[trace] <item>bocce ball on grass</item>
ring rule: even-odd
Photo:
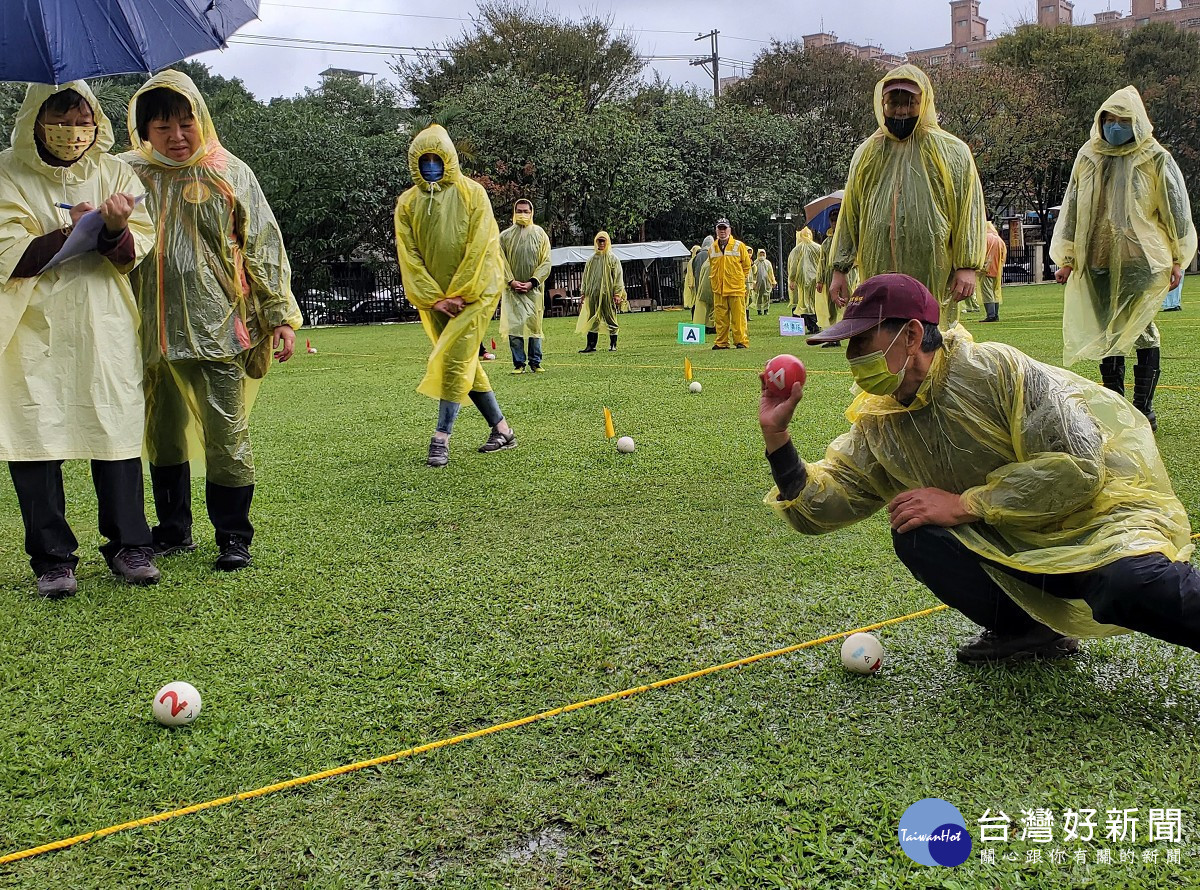
[[[186,725],[194,721],[201,711],[202,701],[200,694],[196,688],[187,682],[175,681],[164,686],[156,694],[152,704],[152,712],[154,717],[160,724],[171,727]]]
[[[872,634],[864,632],[858,632],[851,635],[844,640],[841,649],[841,659],[844,666],[851,672],[863,674],[872,674],[878,671],[882,665],[883,655],[883,648],[878,638]]]

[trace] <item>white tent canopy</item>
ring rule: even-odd
[[[610,248],[621,262],[641,260],[648,264],[658,259],[686,259],[690,257],[690,250],[678,241],[657,241],[631,244],[614,244]],[[587,246],[553,248],[552,253],[552,266],[558,266],[585,263],[596,252],[592,245]]]

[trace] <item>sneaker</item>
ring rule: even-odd
[[[156,558],[163,557],[168,557],[182,553],[192,552],[196,550],[197,546],[189,535],[181,541],[171,542],[155,541],[153,545],[154,555]]]
[[[530,365],[530,373],[544,373],[545,369],[540,365]]]
[[[1002,636],[991,630],[985,630],[958,648],[956,653],[958,661],[967,664],[1009,664],[1036,658],[1060,658],[1078,653],[1079,641],[1061,634],[1043,625],[1037,625],[1031,629],[1020,634]]]
[[[247,542],[240,538],[235,536],[220,545],[220,553],[214,564],[216,570],[228,572],[236,571],[249,566],[252,560]]]
[[[77,590],[77,582],[72,567],[63,565],[51,569],[37,577],[37,588],[39,596],[49,599],[57,599],[73,595]]]
[[[112,573],[120,577],[128,584],[141,586],[157,584],[162,574],[154,565],[152,556],[153,548],[130,547],[120,550],[113,558],[110,564]]]
[[[840,348],[841,344],[840,341],[833,341],[829,342],[823,343],[821,348]]]
[[[517,442],[514,431],[506,435],[495,429],[493,429],[485,443],[478,448],[478,452],[483,453],[491,453],[501,450],[505,450],[517,447]]]
[[[434,467],[438,468],[447,466],[449,458],[448,440],[444,440],[434,436],[430,442],[426,465],[430,467]]]
[[[509,373],[512,375],[520,375],[525,373],[525,366],[517,366]]]

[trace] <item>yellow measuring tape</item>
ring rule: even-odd
[[[89,832],[9,854],[0,857],[0,864],[6,864],[67,848],[94,839],[171,820],[238,801],[244,801],[421,754],[585,708],[602,704],[720,672],[813,647],[861,632],[866,632],[927,616],[947,609],[946,604],[873,624],[748,657],[552,709],[468,733],[436,741],[372,759],[353,763],[266,786]]]

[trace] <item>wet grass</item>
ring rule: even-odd
[[[778,338],[777,318],[751,317],[752,348],[719,353],[673,345],[679,312],[623,316],[619,352],[580,356],[572,319],[547,321],[547,374],[509,378],[504,343],[490,372],[521,447],[487,457],[474,452],[487,431],[471,407],[460,418],[446,471],[421,466],[433,419],[431,402],[415,394],[427,347],[418,326],[307,332],[318,348],[268,376],[253,421],[259,480],[254,568],[231,576],[213,574],[210,528],[198,523],[199,552],[164,561],[165,583],[148,590],[127,589],[107,578],[98,559],[94,496],[83,464],[68,466],[68,509],[81,540],[80,594],[58,604],[34,597],[11,486],[0,494],[0,831],[3,853],[380,754],[935,605],[893,557],[882,516],[826,538],[801,539],[760,504],[770,479],[756,425],[757,367],[789,345],[801,351],[812,374],[794,436],[809,459],[843,428],[849,381],[841,354]],[[971,670],[954,663],[953,646],[973,629],[960,615],[942,613],[882,631],[888,663],[873,679],[846,675],[833,644],[586,710],[389,765],[125,833],[0,868],[0,886],[29,888],[196,887],[1124,887],[1197,886],[1200,656],[1133,636],[1091,644],[1069,663]],[[1200,279],[1188,281],[1184,312],[1162,315],[1165,371],[1158,401],[1161,447],[1184,506],[1197,516]],[[956,804],[976,836],[976,856],[955,871],[910,863],[895,840],[899,817],[912,802],[931,795]],[[1099,810],[1096,841],[1046,844],[997,844],[997,865],[980,864],[977,818],[1000,809],[1017,822],[1032,808]],[[971,328],[1053,362],[1061,356],[1061,290],[1010,288],[1001,325]],[[171,679],[188,679],[204,693],[204,715],[186,730],[164,730],[149,719],[152,692]],[[1182,808],[1184,844],[1146,843],[1149,808]],[[1104,810],[1138,808],[1137,844],[1104,841]],[[621,456],[603,439],[602,405],[639,448]],[[705,391],[689,395],[681,373],[687,354]],[[1051,850],[1087,851],[1088,864],[1051,862]]]

